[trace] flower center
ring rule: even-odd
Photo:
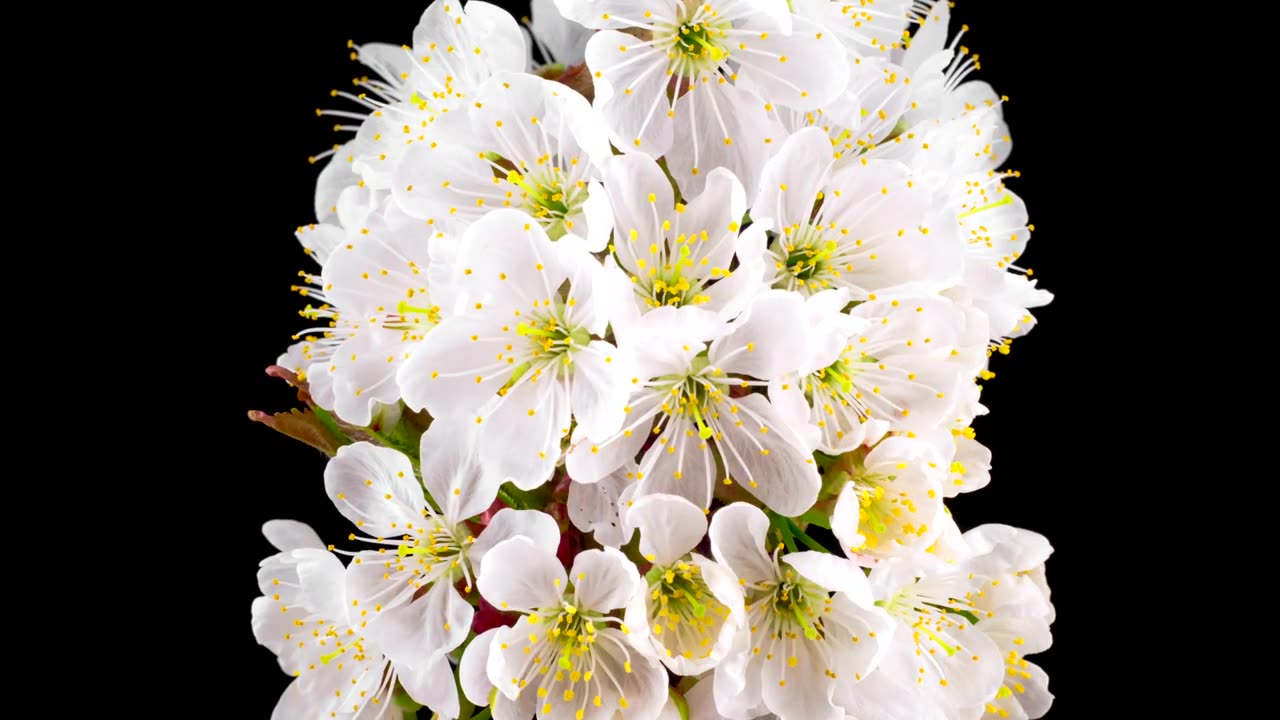
[[[563,307],[559,306],[553,311],[532,315],[529,322],[520,322],[517,327],[517,334],[530,339],[535,359],[548,360],[563,356],[566,365],[570,362],[570,353],[586,346],[591,340],[590,334],[584,329],[572,327],[565,321]]]
[[[708,422],[708,418],[718,417],[718,413],[713,409],[713,405],[719,403],[724,397],[722,390],[709,379],[698,374],[706,367],[708,361],[704,354],[694,359],[694,367],[690,375],[681,378],[670,386],[669,393],[671,397],[662,404],[662,411],[670,417],[689,416],[697,426],[699,436],[704,440],[712,437],[714,433]]]
[[[712,653],[715,640],[729,612],[728,608],[718,601],[710,591],[697,565],[681,561],[669,567],[653,567],[645,577],[649,582],[649,619],[654,636],[660,639],[668,657],[676,655],[691,659],[695,657],[706,658]]]
[[[836,241],[824,238],[823,228],[808,224],[774,242],[771,251],[775,257],[778,272],[775,287],[793,290],[809,289],[816,291],[827,287],[833,277],[838,276],[841,271],[833,259],[840,247]]]
[[[725,39],[732,26],[731,21],[719,19],[719,14],[709,3],[696,2],[683,8],[676,25],[658,24],[654,32],[658,45],[668,47],[668,69],[671,74],[691,78],[708,71],[713,71],[728,59],[730,53]]]
[[[587,196],[584,182],[569,182],[564,170],[556,164],[545,169],[525,174],[512,170],[507,172],[507,180],[524,191],[524,210],[540,221],[551,240],[558,240],[573,230],[573,221],[568,219],[579,214]]]
[[[413,569],[414,576],[430,580],[443,574],[452,575],[457,571],[467,577],[467,586],[471,585],[469,572],[464,566],[464,547],[473,541],[473,538],[460,539],[450,527],[438,522],[430,531],[413,538],[397,547],[397,555],[400,559],[398,570],[406,570],[406,558],[414,558],[409,563],[416,562],[418,567]]]
[[[748,589],[748,611],[760,608],[765,609],[775,639],[796,638],[802,633],[809,641],[825,637],[824,624],[822,614],[831,601],[828,593],[819,586],[803,577],[785,565],[782,579],[763,582]]]

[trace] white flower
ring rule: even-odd
[[[1049,591],[1044,579],[1044,563],[1052,550],[1047,540],[1036,533],[1003,525],[984,525],[964,533],[964,538],[971,554],[965,566],[985,580],[974,595],[973,612],[980,618],[978,626],[1000,648],[1005,666],[1003,681],[995,696],[983,705],[984,718],[1015,718],[1019,720],[1042,717],[1049,709],[1054,696],[1048,691],[1048,677],[1040,667],[1026,660],[1024,656],[1048,650],[1052,641],[1049,625],[1054,620],[1054,609],[1049,600]]]
[[[586,60],[595,82],[595,102],[609,127],[614,145],[627,152],[641,152],[653,157],[666,155],[677,183],[686,192],[699,192],[706,173],[719,166],[727,168],[752,185],[772,139],[763,136],[765,106],[771,102],[801,109],[823,106],[845,88],[848,76],[843,48],[817,24],[790,14],[785,0],[710,0],[694,3],[660,0],[622,1],[556,0],[564,16],[599,30],[586,45]],[[736,87],[739,79],[760,91],[761,97]]]
[[[784,554],[766,549],[769,520],[757,507],[737,502],[718,511],[712,518],[710,533],[713,553],[718,561],[733,570],[741,580],[746,594],[747,627],[737,650],[716,667],[714,693],[719,713],[727,717],[753,717],[767,711],[785,720],[845,720],[848,698],[858,693],[894,634],[893,622],[873,604],[870,589],[861,569],[845,558],[811,551]]]
[[[370,216],[368,226],[329,251],[320,277],[304,273],[304,278],[314,286],[294,286],[310,302],[300,315],[318,324],[300,334],[306,338],[280,359],[302,379],[310,381],[312,394],[319,406],[336,412],[343,420],[356,425],[369,425],[378,403],[390,404],[401,400],[395,373],[430,329],[441,319],[443,311],[435,300],[437,280],[444,280],[434,261],[440,251],[438,246],[452,242],[449,238],[395,214]]]
[[[377,79],[357,78],[358,94],[333,89],[331,96],[353,102],[360,110],[318,109],[316,114],[340,120],[334,130],[356,132],[355,138],[311,158],[313,162],[333,155],[317,182],[317,217],[324,222],[345,206],[352,210],[344,220],[345,227],[363,223],[358,209],[378,207],[392,186],[392,172],[409,149],[420,143],[453,142],[467,135],[466,108],[479,87],[495,72],[525,70],[528,56],[524,35],[515,20],[500,7],[481,1],[436,0],[427,7],[413,33],[413,47],[373,43],[362,45],[350,44],[353,59],[358,59],[376,73]]]
[[[922,440],[896,436],[883,439],[865,454],[861,451],[842,456],[828,470],[829,475],[843,473],[849,478],[842,486],[831,519],[833,533],[841,540],[843,552],[868,564],[900,554],[905,550],[924,550],[932,544],[942,531],[944,462],[931,445]]]
[[[864,158],[836,170],[831,140],[821,128],[806,128],[793,135],[766,167],[751,211],[754,219],[770,218],[780,234],[768,248],[775,268],[773,285],[810,294],[829,288],[849,288],[853,301],[933,293],[953,285],[960,277],[962,259],[953,219],[934,209],[932,194],[914,180],[912,173],[904,164]]]
[[[524,720],[536,714],[542,720],[607,720],[617,713],[643,720],[654,720],[667,699],[667,675],[657,661],[633,649],[613,612],[625,606],[645,588],[633,564],[614,548],[579,552],[568,576],[552,552],[535,546],[524,538],[515,538],[493,547],[479,577],[479,588],[485,599],[496,607],[523,614],[517,624],[496,630],[487,648],[468,647],[467,653],[489,651],[486,667],[489,680],[498,690],[493,711],[495,720]]]
[[[985,334],[969,328],[969,323],[980,318],[968,316],[958,305],[943,297],[864,302],[843,315],[844,295],[826,290],[810,297],[806,305],[807,316],[821,339],[816,351],[798,371],[775,379],[770,385],[770,397],[790,418],[799,418],[818,428],[818,447],[829,454],[839,454],[876,441],[886,430],[930,432],[952,418],[963,388],[972,385],[985,344]]]
[[[584,430],[601,437],[616,432],[622,423],[631,374],[627,360],[613,344],[601,340],[609,318],[596,295],[601,265],[583,251],[551,242],[544,231],[527,214],[514,210],[497,210],[472,223],[464,236],[455,266],[463,299],[461,313],[436,327],[400,370],[399,381],[406,404],[417,410],[425,407],[438,422],[467,422],[479,433],[477,450],[484,459],[486,470],[527,490],[546,482],[561,454],[560,440],[570,432],[571,418]]]
[[[432,657],[415,666],[391,657],[367,629],[366,613],[349,604],[344,589],[344,569],[338,557],[328,552],[310,527],[291,521],[272,521],[263,526],[264,534],[281,551],[262,562],[257,576],[262,596],[255,599],[252,608],[254,634],[259,642],[277,654],[282,670],[295,677],[271,714],[274,720],[339,716],[356,720],[400,717],[391,696],[399,682],[414,700],[431,706],[444,717],[457,717],[457,700],[450,705],[437,691],[446,686],[452,694],[452,671],[445,656]]]
[[[793,517],[807,511],[816,499],[820,483],[810,447],[763,394],[734,394],[763,384],[804,360],[813,341],[808,326],[794,321],[803,311],[803,299],[796,294],[773,290],[762,293],[732,325],[708,330],[707,325],[668,306],[645,314],[624,345],[637,347],[637,370],[630,383],[636,389],[624,408],[626,417],[620,432],[595,436],[586,427],[576,431],[565,462],[570,476],[580,482],[595,482],[644,451],[639,464],[637,497],[659,493],[679,495],[705,509],[710,507],[715,482],[738,483],[779,513]]]
[[[918,708],[919,717],[931,714],[941,717],[977,717],[977,713],[964,712],[969,708],[976,708],[997,694],[1004,671],[999,647],[982,630],[987,618],[976,611],[975,598],[983,581],[961,564],[951,567],[934,556],[923,554],[901,556],[878,565],[869,576],[877,604],[899,624],[878,671],[864,682],[849,708],[854,717],[892,717],[895,708],[901,708],[905,700]]]
[[[382,546],[375,550],[356,553],[346,575],[346,590],[352,612],[368,613],[369,630],[391,658],[414,666],[436,662],[467,639],[474,610],[454,586],[460,579],[468,592],[487,551],[499,542],[518,535],[554,550],[560,538],[556,522],[541,512],[504,509],[495,514],[477,539],[465,521],[485,511],[496,495],[497,485],[486,481],[467,437],[454,434],[448,426],[434,422],[422,439],[422,471],[426,487],[441,509],[438,513],[426,500],[407,457],[394,450],[361,443],[342,447],[325,470],[325,488],[338,509],[368,537],[349,537]],[[458,706],[450,675],[445,674],[432,688],[433,696],[447,705],[428,704],[439,713]]]
[[[745,620],[742,589],[733,574],[722,566],[693,551],[706,535],[707,523],[705,512],[682,497],[667,495],[650,495],[631,502],[626,515],[627,523],[640,531],[640,553],[653,564],[645,577],[648,588],[634,597],[626,610],[625,619],[630,630],[671,672],[680,675],[696,675],[714,668],[730,650]]]
[[[1046,305],[1052,300],[1052,294],[1036,287],[1036,281],[1030,279],[1030,271],[1016,265],[1025,250],[1031,234],[1026,205],[1005,184],[1005,179],[1016,174],[988,171],[962,176],[952,181],[948,204],[956,209],[959,232],[965,248],[965,267],[963,285],[970,294],[972,304],[987,315],[990,321],[990,338],[1000,346],[1005,338],[1015,338],[1026,334],[1036,323],[1029,309]]]
[[[977,440],[973,427],[958,429],[943,429],[921,436],[939,452],[941,459],[948,471],[942,487],[943,496],[947,498],[981,489],[989,485],[992,456],[991,451]]]
[[[410,215],[456,232],[495,208],[518,208],[534,218],[553,240],[571,234],[585,239],[588,249],[595,251],[605,248],[611,227],[608,200],[597,181],[602,163],[610,157],[610,148],[602,125],[586,100],[569,87],[528,74],[499,73],[478,89],[468,112],[471,127],[465,140],[415,145],[396,169],[393,190],[397,203]]]
[[[703,192],[684,203],[675,202],[670,182],[655,161],[643,155],[615,156],[608,166],[604,182],[613,208],[615,233],[610,249],[625,278],[612,273],[609,282],[634,289],[635,305],[643,311],[659,307],[697,307],[731,319],[765,286],[763,258],[764,226],[752,226],[739,235],[740,223],[746,210],[744,189],[736,177],[724,168],[710,172]],[[736,258],[736,269],[729,270]]]

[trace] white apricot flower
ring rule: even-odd
[[[684,203],[675,202],[671,184],[655,160],[642,155],[616,156],[607,167],[604,183],[612,204],[616,231],[610,248],[614,259],[627,277],[609,276],[609,282],[622,286],[629,281],[640,313],[657,307],[700,308],[728,319],[734,317],[764,287],[764,226],[753,226],[739,234],[740,224],[746,209],[744,188],[735,176],[723,168],[710,172],[703,192]]]
[[[973,613],[979,618],[978,626],[1000,649],[1005,666],[1003,683],[994,696],[983,705],[983,718],[1014,718],[1020,720],[1042,717],[1050,708],[1053,698],[1048,689],[1048,676],[1039,666],[1027,660],[1025,656],[1045,651],[1053,643],[1049,626],[1053,622],[1055,614],[1044,578],[1044,563],[1053,551],[1047,540],[1037,533],[1004,525],[987,524],[970,530],[963,537],[970,554],[965,566],[985,580],[974,595]]]
[[[325,488],[338,510],[366,536],[351,534],[348,538],[378,545],[378,549],[355,553],[346,573],[345,592],[351,612],[359,612],[388,656],[413,666],[435,663],[466,640],[475,611],[454,586],[461,581],[468,592],[487,552],[499,542],[518,535],[553,551],[559,542],[559,529],[552,517],[538,511],[504,508],[495,514],[477,538],[465,521],[487,510],[496,495],[497,484],[487,481],[468,439],[443,423],[434,423],[422,438],[421,459],[423,482],[439,510],[426,500],[408,458],[396,450],[360,443],[341,447],[325,469]],[[432,690],[438,703],[427,703],[439,713],[458,706],[450,672]]]
[[[645,587],[632,562],[614,548],[579,552],[568,575],[552,552],[538,547],[525,538],[514,538],[493,547],[479,577],[480,592],[489,603],[504,610],[522,613],[515,625],[496,629],[486,649],[471,645],[466,652],[488,652],[486,667],[489,682],[498,689],[493,708],[494,720],[522,720],[536,715],[541,720],[607,720],[617,713],[643,720],[655,720],[667,699],[667,675],[657,660],[634,650],[615,611],[626,606]]]
[[[467,423],[478,432],[476,450],[484,459],[485,470],[526,490],[546,482],[561,455],[560,440],[569,434],[572,419],[585,431],[602,438],[619,430],[630,388],[630,364],[614,345],[601,339],[608,323],[605,303],[598,299],[600,264],[579,248],[553,243],[539,225],[521,211],[506,209],[492,212],[470,226],[463,237],[455,265],[462,300],[459,314],[438,325],[401,368],[398,378],[406,404],[415,410],[426,408],[437,422]]]
[[[408,213],[431,224],[457,232],[495,208],[516,208],[535,218],[552,240],[571,235],[582,237],[590,251],[601,251],[608,241],[612,221],[608,200],[598,181],[601,168],[611,153],[604,129],[586,99],[567,86],[528,74],[498,73],[476,91],[474,103],[467,111],[470,122],[469,134],[463,142],[420,143],[409,150],[396,170],[393,190],[397,203]]]
[[[631,502],[626,512],[627,523],[639,529],[639,550],[652,565],[645,577],[647,589],[633,598],[626,610],[625,619],[630,631],[639,638],[642,651],[648,651],[676,675],[698,675],[715,667],[730,650],[745,621],[742,590],[734,574],[721,565],[694,551],[707,533],[706,513],[683,497],[659,494],[642,497]]]
[[[875,441],[887,431],[931,432],[951,418],[962,389],[971,384],[985,345],[985,328],[973,329],[968,324],[979,319],[944,297],[879,300],[859,304],[847,313],[841,313],[847,295],[839,291],[820,291],[806,301],[806,316],[822,341],[815,344],[815,351],[797,371],[772,380],[769,390],[771,400],[789,416],[818,428],[818,449],[836,455]]]
[[[807,324],[794,321],[803,311],[803,298],[794,293],[772,290],[760,294],[733,324],[708,329],[707,324],[668,306],[646,313],[623,345],[642,349],[635,353],[637,367],[631,383],[635,391],[624,407],[626,419],[615,433],[595,434],[582,426],[575,432],[565,463],[570,476],[580,482],[595,482],[640,454],[636,498],[658,493],[680,495],[701,508],[709,508],[715,483],[738,483],[778,513],[792,517],[807,511],[816,500],[820,484],[810,445],[790,426],[788,420],[763,394],[738,394],[784,373],[807,357],[813,339]]]
[[[277,655],[282,670],[295,678],[284,692],[272,713],[273,720],[339,716],[353,720],[369,720],[400,717],[392,696],[399,682],[412,699],[429,705],[445,718],[457,718],[459,707],[452,686],[453,674],[445,654],[417,654],[421,663],[413,666],[386,648],[367,626],[367,612],[347,602],[342,561],[326,550],[311,527],[292,521],[271,521],[262,530],[280,552],[262,561],[257,576],[262,594],[252,604],[253,630],[258,641]]]
[[[880,560],[897,556],[905,551],[927,549],[942,532],[943,494],[942,485],[946,465],[931,444],[923,440],[900,436],[884,438],[866,453],[859,451],[840,457],[827,472],[848,477],[841,488],[831,519],[832,531],[841,542],[843,552],[863,564],[873,565]]]
[[[398,369],[445,312],[435,299],[449,294],[437,289],[448,282],[436,261],[451,238],[394,213],[370,215],[367,227],[335,245],[315,245],[326,257],[321,275],[301,273],[309,284],[293,288],[310,301],[300,315],[318,324],[298,334],[305,338],[282,357],[280,362],[308,382],[316,403],[354,425],[369,425],[378,404],[394,404],[402,397],[395,377]]]
[[[780,554],[781,544],[770,553],[767,547],[768,518],[757,507],[737,502],[715,512],[710,525],[711,548],[717,560],[739,576],[746,594],[747,623],[736,651],[715,667],[714,692],[719,713],[727,717],[754,717],[768,711],[785,720],[845,720],[848,700],[859,693],[895,634],[892,620],[875,604],[864,572],[845,557],[810,551]]]
[[[957,717],[978,717],[964,712],[967,708],[977,708],[996,695],[1004,672],[999,648],[983,631],[983,623],[990,619],[977,614],[974,599],[983,581],[961,563],[952,566],[927,553],[901,555],[876,566],[868,578],[878,605],[898,623],[878,669],[851,698],[850,714],[856,717],[893,717],[893,709],[902,707],[907,697],[911,706],[920,708],[920,716]]]
[[[901,163],[863,158],[836,170],[831,140],[823,129],[805,127],[790,138],[766,166],[751,212],[754,219],[771,218],[778,234],[768,249],[775,268],[773,285],[809,294],[830,288],[848,288],[853,300],[933,294],[956,283],[961,275],[962,259],[953,219],[936,209],[930,192],[914,180],[911,170]]]
[[[564,16],[599,30],[586,45],[586,61],[595,81],[595,104],[605,119],[614,145],[626,152],[640,152],[653,157],[666,156],[676,182],[684,192],[699,192],[706,174],[718,167],[726,167],[752,186],[773,139],[763,136],[765,104],[774,103],[802,110],[823,106],[845,88],[849,73],[842,46],[823,27],[790,13],[786,0],[705,0],[701,2],[674,2],[670,0],[556,0]],[[757,92],[738,88],[739,80]]]

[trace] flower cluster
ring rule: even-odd
[[[279,552],[262,562],[252,628],[293,680],[273,718],[401,718],[428,711],[441,718],[576,720],[746,720],[766,715],[786,720],[1040,718],[1050,705],[1046,674],[1024,657],[1048,648],[1053,612],[1043,566],[1052,549],[1041,535],[997,524],[960,532],[944,501],[988,484],[991,455],[972,431],[990,358],[1035,324],[1030,310],[1051,300],[1017,263],[1033,228],[1002,167],[1010,146],[999,94],[971,76],[979,59],[948,34],[950,3],[927,0],[540,0],[526,26],[485,1],[434,0],[405,46],[351,44],[352,56],[370,69],[338,109],[320,109],[354,135],[322,156],[314,221],[296,234],[317,267],[301,273],[305,327],[271,371],[295,385],[308,408],[255,418],[328,453],[323,490],[355,528],[339,549],[297,521],[269,521],[263,531]]]

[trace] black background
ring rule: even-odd
[[[288,289],[299,269],[314,269],[291,235],[296,226],[313,220],[313,188],[318,169],[305,158],[335,143],[332,119],[315,117],[315,107],[342,107],[329,97],[330,88],[348,88],[361,66],[348,60],[347,40],[407,43],[426,1],[352,4],[337,13],[306,3],[275,3],[268,15],[247,4],[221,5],[204,16],[205,30],[221,29],[216,70],[189,90],[213,108],[226,105],[208,136],[208,166],[237,179],[221,186],[220,214],[229,219],[220,242],[204,259],[205,272],[220,284],[219,309],[232,324],[218,351],[212,397],[204,401],[204,428],[218,449],[199,469],[210,476],[218,547],[202,599],[203,633],[215,633],[219,656],[214,702],[225,700],[236,717],[266,717],[288,681],[270,652],[254,643],[248,619],[257,562],[273,551],[258,530],[268,518],[295,518],[312,524],[327,541],[340,541],[350,530],[322,492],[322,455],[246,419],[247,409],[284,410],[296,404],[290,388],[262,373],[300,327],[298,298]],[[1092,519],[1099,471],[1090,465],[1089,415],[1079,412],[1099,390],[1080,380],[1081,356],[1099,322],[1100,262],[1089,246],[1095,229],[1081,207],[1082,155],[1090,151],[1077,133],[1079,117],[1097,91],[1097,76],[1066,48],[1089,40],[1049,13],[1033,14],[1021,0],[961,0],[953,11],[952,29],[969,24],[964,43],[982,56],[980,77],[1011,98],[1005,109],[1015,146],[1008,166],[1023,173],[1012,187],[1027,201],[1037,231],[1023,262],[1058,299],[1036,312],[1041,324],[1026,338],[1015,341],[1011,356],[996,356],[983,398],[992,413],[977,422],[978,438],[995,452],[992,485],[950,504],[962,528],[994,521],[1043,532],[1057,548],[1047,570],[1058,612],[1053,650],[1035,658],[1049,672],[1056,699],[1050,718],[1080,718],[1091,704],[1092,600],[1099,592],[1091,585],[1092,535],[1100,531]],[[520,3],[498,2],[520,17]]]

